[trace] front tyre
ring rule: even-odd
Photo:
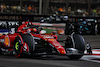
[[[20,57],[21,56],[20,52],[21,48],[21,40],[19,36],[18,35],[15,39],[13,48],[15,53],[16,58],[17,57]]]

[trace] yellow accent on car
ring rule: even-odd
[[[44,40],[47,41],[47,39]]]
[[[64,53],[64,51],[61,52]]]
[[[34,27],[33,30],[34,32]]]

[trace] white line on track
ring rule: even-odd
[[[85,55],[80,59],[82,60],[94,62],[100,63],[100,49],[93,49],[92,52],[93,55]],[[84,53],[87,54],[87,53],[86,49]]]
[[[98,60],[92,60],[95,59],[100,59],[100,56],[92,55],[85,55],[80,59],[82,60],[94,62],[100,63],[100,61]]]

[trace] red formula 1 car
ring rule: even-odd
[[[11,55],[16,55],[14,56],[19,57],[24,54],[29,55],[37,55],[42,54],[40,55],[47,54],[45,55],[52,54],[63,55],[67,56],[71,59],[77,59],[81,58],[84,54],[85,47],[85,43],[84,39],[81,35],[75,34],[73,33],[66,38],[66,41],[65,46],[63,46],[58,42],[57,37],[56,35],[47,35],[43,33],[46,31],[40,30],[42,31],[37,31],[37,28],[31,25],[29,26],[26,25],[30,22],[25,22],[25,23],[19,26],[17,30],[17,33],[11,34],[10,33],[5,35],[0,36],[0,53]]]

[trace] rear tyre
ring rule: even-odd
[[[74,38],[75,45],[75,49],[79,49],[78,50],[83,52],[84,54],[85,46],[85,42],[84,38],[80,35],[78,34],[74,34],[73,38]]]
[[[28,44],[30,54],[31,53],[35,50],[35,42],[32,36],[28,34],[21,34],[21,36],[24,42]]]

